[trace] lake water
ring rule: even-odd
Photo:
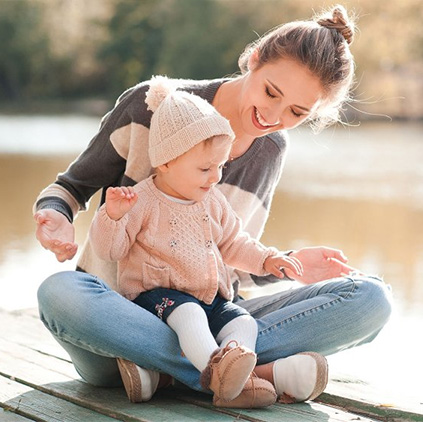
[[[270,217],[263,239],[264,243],[286,249],[295,249],[303,246],[326,245],[342,249],[349,258],[350,264],[365,272],[381,274],[393,289],[396,307],[391,321],[376,340],[371,344],[330,357],[331,370],[356,376],[376,386],[386,399],[395,403],[395,393],[402,389],[409,397],[422,402],[421,326],[423,322],[423,154],[422,123],[366,123],[359,127],[328,129],[317,137],[305,129],[291,131],[291,145],[285,169],[274,200]],[[100,119],[80,116],[0,116],[0,202],[0,307],[9,310],[36,306],[36,290],[41,281],[53,272],[74,268],[75,261],[58,264],[51,254],[40,247],[35,239],[31,208],[34,200],[40,190],[55,179],[86,145],[97,129]],[[77,242],[82,244],[98,200],[95,196],[89,212],[80,215],[77,220]],[[290,287],[283,283],[272,288]]]

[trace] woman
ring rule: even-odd
[[[337,120],[339,109],[348,96],[353,78],[354,63],[349,48],[353,35],[353,27],[342,7],[337,6],[332,11],[309,22],[298,22],[282,25],[245,50],[239,61],[242,74],[237,78],[208,81],[176,80],[177,88],[197,94],[212,103],[220,113],[230,121],[236,138],[219,187],[243,221],[244,229],[257,239],[262,234],[275,188],[281,175],[287,142],[285,131],[307,121],[320,128]],[[385,324],[391,311],[388,289],[380,279],[352,274],[341,251],[323,247],[316,247],[286,252],[303,263],[303,277],[286,270],[286,276],[307,284],[300,288],[247,301],[236,295],[235,302],[246,308],[257,320],[259,330],[256,349],[260,364],[255,370],[257,376],[272,381],[282,401],[300,401],[315,397],[319,382],[317,353],[325,355],[371,341]],[[167,374],[195,389],[200,389],[197,371],[181,354],[176,335],[152,315],[115,293],[116,267],[97,259],[87,241],[78,263],[79,271],[56,274],[46,280],[39,289],[40,315],[46,326],[70,355],[77,370],[86,381],[98,386],[115,386],[121,383],[115,357],[120,357],[135,364],[130,375],[134,389],[142,389],[142,400],[149,400],[160,382],[156,371]],[[42,245],[54,253],[60,262],[74,257],[77,250],[72,220],[98,189],[121,185],[132,185],[148,177],[152,171],[147,152],[151,114],[146,108],[144,96],[150,85],[146,81],[123,93],[113,110],[104,117],[98,133],[87,148],[56,181],[42,192],[36,202],[37,237]],[[271,277],[254,277],[247,274],[233,272],[235,292],[241,282],[242,288],[274,282]]]

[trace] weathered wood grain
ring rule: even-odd
[[[30,422],[31,420],[22,416],[16,414],[10,411],[0,408],[0,422]]]
[[[410,408],[402,409],[385,407],[370,394],[369,388],[365,389],[360,384],[336,382],[332,380],[327,392],[320,396],[319,401],[290,405],[277,404],[266,409],[246,410],[216,408],[212,406],[211,396],[182,388],[171,388],[158,391],[150,402],[139,404],[129,403],[123,388],[106,389],[93,387],[81,381],[66,353],[57,343],[39,320],[38,314],[35,310],[10,312],[0,310],[0,421],[17,422],[39,421],[54,422],[98,422],[114,420],[136,422],[197,422],[201,421],[220,422],[239,421],[262,422],[325,422],[329,421],[342,422],[358,421],[365,422],[380,420],[391,422],[408,421],[423,421],[423,412]]]
[[[56,422],[79,422],[83,421],[98,422],[111,422],[116,420],[114,419],[81,407],[50,395],[31,388],[4,377],[0,376],[0,401],[1,407],[9,412],[3,414],[5,418],[15,413],[37,421]]]

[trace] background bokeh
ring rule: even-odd
[[[287,21],[311,18],[313,11],[318,12],[334,3],[321,0],[89,0],[0,0],[0,37],[2,41],[0,60],[0,103],[13,107],[46,104],[46,100],[95,98],[112,100],[123,90],[155,74],[197,79],[219,77],[237,72],[237,59],[245,45],[275,26]],[[362,111],[407,119],[422,117],[423,65],[423,5],[421,0],[347,0],[341,3],[358,19],[359,30],[352,48],[357,64],[356,107]]]

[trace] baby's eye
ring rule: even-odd
[[[207,168],[201,168],[200,170],[203,172],[207,172],[211,169]]]

